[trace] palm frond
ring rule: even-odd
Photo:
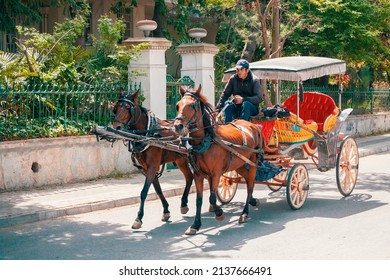
[[[16,61],[16,60],[20,58],[20,55],[18,53],[0,52],[0,69],[3,68],[4,68]]]

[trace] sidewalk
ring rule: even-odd
[[[137,173],[126,178],[116,179],[104,179],[55,187],[49,187],[46,189],[25,191],[7,192],[0,193],[0,228],[6,227],[19,224],[23,224],[70,215],[78,214],[135,204],[139,204],[139,197],[144,181],[144,176]],[[374,154],[390,151],[390,134],[361,138],[356,139],[359,149],[359,157],[363,157]],[[166,198],[174,196],[182,195],[185,181],[183,176],[179,170],[170,170],[164,172],[160,180]],[[159,199],[151,185],[147,200]],[[191,192],[196,191],[193,185]]]

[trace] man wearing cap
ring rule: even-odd
[[[248,121],[250,117],[259,114],[259,105],[262,100],[260,81],[255,75],[253,75],[249,68],[249,62],[244,59],[240,59],[236,65],[236,73],[229,80],[220,98],[216,107],[217,111],[221,111],[226,106],[224,113],[225,115],[225,123],[229,123],[235,118],[243,119]],[[229,97],[233,95],[232,103],[228,101]]]

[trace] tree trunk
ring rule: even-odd
[[[267,20],[266,21],[268,12],[269,13],[271,2],[274,2],[274,0],[270,0],[270,1],[266,7],[258,0],[256,0],[258,18],[261,25],[261,32],[265,54],[263,58],[266,59],[270,58],[271,53],[271,49],[267,31],[268,31]],[[270,96],[267,91],[267,87],[266,80],[262,80],[261,82],[261,86],[263,95],[263,99],[267,108],[272,106],[272,102],[271,101]]]
[[[243,51],[243,53],[242,57],[247,60],[251,62],[252,62],[255,56],[255,52],[257,47],[257,43],[256,41],[257,37],[255,32],[256,32],[257,29],[253,27],[252,29],[251,27],[251,34],[248,38],[248,40]]]
[[[280,39],[280,11],[278,7],[274,6],[272,9],[272,58],[275,58],[280,57],[280,52],[276,51],[279,49]],[[271,94],[271,100],[272,104],[276,104],[277,102],[278,82],[275,80],[272,81]]]
[[[163,14],[166,8],[164,1],[158,0],[155,1],[153,20],[157,22],[157,27],[153,32],[153,36],[156,37],[164,37],[163,32],[163,31],[166,26],[165,18]]]

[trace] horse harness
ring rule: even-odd
[[[128,140],[128,149],[131,154],[131,159],[134,166],[145,176],[145,173],[137,158],[140,157],[140,154],[150,147],[150,144],[137,140]],[[141,134],[145,133],[145,137],[155,137],[159,135],[158,131],[162,130],[158,124],[158,120],[154,113],[150,111],[146,111],[147,125],[146,130],[130,130],[129,132],[136,134]],[[129,111],[131,116],[135,116],[136,112],[136,104],[125,96],[121,98],[120,97],[119,102],[122,102],[121,110],[125,107],[126,103],[130,105]],[[142,109],[143,108],[139,107],[139,115],[136,121],[132,121],[131,117],[127,123],[126,123],[116,118],[115,119],[122,124],[125,128],[129,128],[139,122],[142,114]],[[163,155],[162,166],[160,170],[156,175],[157,179],[161,176],[165,168],[167,153],[165,149],[163,149]]]
[[[232,161],[234,155],[236,156],[248,164],[252,166],[257,167],[257,163],[252,162],[252,161],[235,150],[233,147],[247,150],[256,153],[261,153],[262,149],[254,149],[247,147],[247,140],[246,135],[241,127],[233,123],[229,123],[232,125],[242,133],[243,143],[242,145],[238,145],[224,140],[219,137],[208,134],[202,139],[197,140],[201,140],[201,144],[193,146],[189,149],[189,157],[190,163],[195,170],[207,176],[207,174],[200,169],[195,160],[195,155],[200,155],[207,151],[211,146],[214,143],[218,144],[230,152],[230,161]],[[188,124],[191,124],[196,117],[196,113],[201,109],[197,102],[192,105],[195,112],[193,116],[189,119]],[[200,99],[194,94],[190,92],[186,92],[183,96],[189,96],[193,98],[197,101]],[[183,120],[188,118],[184,116],[177,116],[176,119]],[[197,122],[191,125],[195,126],[203,116],[204,112]],[[185,140],[196,140],[193,138],[188,138]]]

